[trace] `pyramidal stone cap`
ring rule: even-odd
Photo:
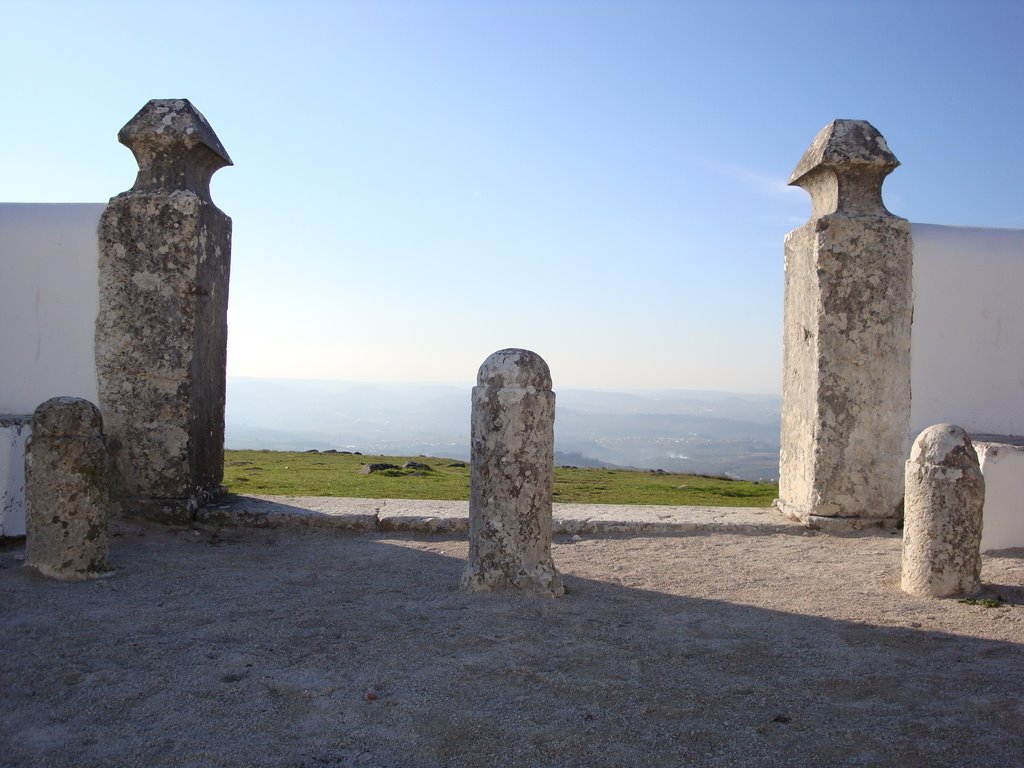
[[[862,120],[836,119],[826,126],[819,132],[797,165],[788,182],[791,186],[800,186],[800,179],[819,168],[835,168],[853,165],[873,167],[888,174],[901,164],[889,148],[884,137],[871,123]]]
[[[477,382],[479,386],[492,389],[503,388],[512,388],[544,390],[550,390],[553,384],[548,364],[537,354],[529,350],[510,348],[497,351],[488,357],[479,368]]]
[[[842,119],[831,122],[820,131],[795,168],[788,183],[805,189],[812,197],[812,220],[826,215],[891,217],[883,204],[881,190],[884,178],[900,164],[879,131],[866,121]]]
[[[133,192],[189,190],[209,201],[209,183],[213,173],[219,169],[233,164],[227,152],[205,117],[186,99],[155,99],[148,102],[118,133],[118,140],[132,151],[140,167]]]

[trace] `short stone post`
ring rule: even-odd
[[[197,505],[219,489],[223,476],[223,454],[228,286],[230,259],[231,220],[209,199],[211,174],[232,162],[208,122],[187,100],[152,100],[118,132],[118,140],[132,150],[140,167],[134,188],[111,199],[100,222],[100,303],[96,326],[96,357],[99,381],[99,403],[106,425],[112,462],[112,499],[125,512],[161,519],[186,519]]]
[[[107,572],[107,539],[108,495],[106,466],[107,456],[101,416],[97,407],[83,398],[57,397],[46,401],[36,409],[32,418],[32,432],[26,442],[25,457],[26,499],[26,563],[46,576],[67,581],[75,581],[102,576]]]
[[[789,183],[807,189],[813,201],[810,222],[786,235],[782,426],[781,435],[779,507],[788,516],[812,527],[842,530],[868,526],[895,527],[901,516],[903,493],[902,471],[910,419],[910,351],[912,308],[912,250],[909,222],[886,211],[880,192],[884,178],[899,164],[879,132],[866,121],[836,120],[820,132],[795,169]]]
[[[938,424],[925,429],[915,441],[905,468],[906,495],[903,539],[901,585],[903,591],[916,596],[937,597],[965,596],[976,592],[980,586],[980,546],[982,531],[985,485],[977,454],[970,438],[962,428],[949,424]]]
[[[504,349],[493,354],[482,363],[472,395],[471,436],[471,484],[469,556],[461,587],[473,591],[513,588],[558,598],[565,591],[551,557],[555,398],[548,366],[538,354],[522,349]]]

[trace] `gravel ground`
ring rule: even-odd
[[[985,590],[1004,601],[1000,608],[908,597],[898,590],[900,540],[895,536],[761,535],[713,534],[686,536],[556,539],[553,555],[570,591],[559,601],[518,594],[463,594],[456,587],[468,550],[464,539],[318,529],[172,528],[121,522],[111,538],[112,578],[77,584],[48,582],[21,566],[22,546],[0,550],[0,766],[628,766],[1024,766],[1024,549],[1007,550],[984,557]]]

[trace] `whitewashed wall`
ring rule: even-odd
[[[1024,547],[1024,447],[1013,445],[975,442],[986,487],[981,546],[982,550]]]
[[[46,398],[63,395],[83,397],[95,403],[98,397],[94,347],[95,322],[98,306],[98,251],[97,228],[105,204],[0,204],[0,415],[27,416]],[[0,536],[24,535],[23,446],[29,430],[20,419],[0,418]]]
[[[24,536],[26,530],[25,511],[25,484],[24,461],[25,442],[30,430],[27,417],[8,417],[0,416],[0,536]]]
[[[971,434],[1024,434],[1024,230],[987,229],[916,224],[912,225],[913,249],[914,313],[911,350],[912,364],[912,431],[915,436],[931,424],[946,422],[958,424]]]
[[[973,435],[1024,435],[1024,302],[1020,293],[1024,282],[1024,230],[989,229],[916,224],[912,225],[913,248],[914,313],[911,350],[912,405],[911,418],[913,438],[929,425],[946,422],[957,424]],[[995,549],[1024,546],[1024,452],[1020,447],[976,442],[986,483],[982,548]]]
[[[95,320],[98,308],[98,253],[97,226],[106,204],[0,204],[0,351],[3,361],[3,378],[0,382],[0,413],[30,414],[39,403],[53,396],[72,395],[95,401],[98,396],[94,349]]]

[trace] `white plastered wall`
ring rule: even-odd
[[[98,307],[98,251],[97,228],[105,204],[38,204],[0,203],[0,415],[28,417],[40,403],[54,396],[78,396],[97,403],[98,389],[94,350],[95,321]],[[9,536],[24,534],[24,499],[23,448],[28,429],[20,419],[0,418],[0,535]]]
[[[1024,447],[1001,444],[979,442],[974,444],[978,451],[982,472],[985,478],[986,490],[981,547],[982,551],[1024,546]]]
[[[973,435],[1024,435],[1024,302],[1020,293],[1024,282],[1024,230],[991,229],[915,224],[911,226],[914,251],[914,315],[911,350],[912,405],[911,412],[912,438],[934,423],[954,423]],[[983,542],[984,549],[1024,546],[1024,453],[1019,448],[977,442],[986,484]]]
[[[28,420],[24,418],[0,418],[0,485],[0,536],[22,536],[26,533],[25,514],[25,486],[24,459],[25,441],[29,432]]]
[[[914,317],[911,348],[912,368],[912,397],[911,424],[914,437],[929,425],[946,422],[957,424],[972,433],[1024,435],[1024,257],[1024,230],[1005,230],[914,224],[912,230],[914,253]]]

